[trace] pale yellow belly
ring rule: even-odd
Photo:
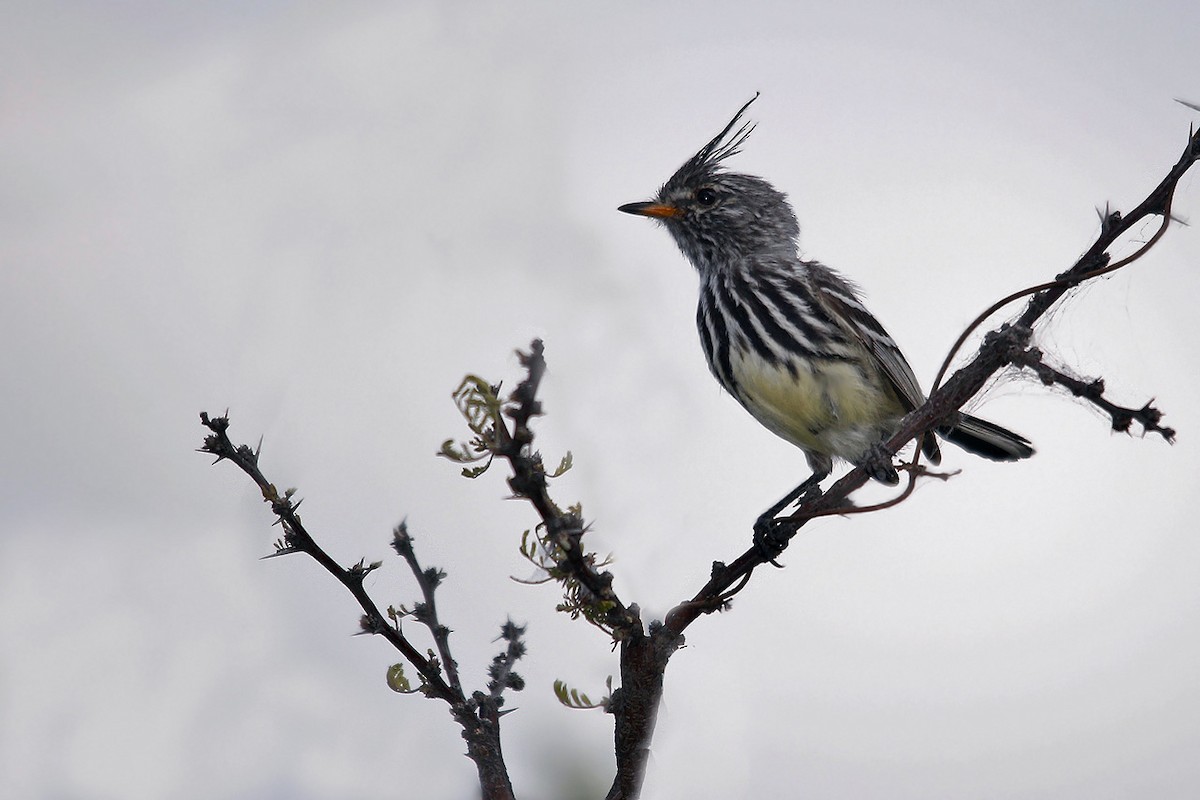
[[[741,394],[738,399],[764,426],[805,451],[855,462],[872,445],[889,433],[902,415],[902,408],[877,374],[867,375],[846,361],[820,362],[808,369],[797,361],[794,375],[786,366],[772,365],[753,355],[735,351],[731,360],[732,371]]]

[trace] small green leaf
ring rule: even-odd
[[[488,470],[493,460],[489,457],[488,461],[481,465],[474,467],[464,467],[462,471],[462,475],[467,478],[472,479],[478,478]]]
[[[603,707],[605,703],[593,703],[587,695],[569,687],[562,680],[555,680],[553,684],[553,690],[560,703],[569,708],[580,709],[589,709]]]
[[[390,666],[387,671],[387,685],[394,691],[407,694],[413,692],[411,685],[404,673],[403,665],[398,663]]]
[[[480,460],[487,455],[482,453],[473,452],[471,445],[465,443],[461,444],[456,443],[453,439],[447,439],[443,443],[437,454],[440,456],[457,463],[472,463]]]
[[[559,466],[553,472],[548,475],[549,478],[556,478],[562,475],[570,469],[573,464],[571,451],[567,451],[561,460]]]

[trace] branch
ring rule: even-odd
[[[244,445],[234,447],[226,432],[230,423],[227,416],[211,418],[203,411],[200,416],[203,425],[213,433],[206,437],[202,451],[217,456],[215,463],[229,459],[257,484],[284,531],[283,547],[277,547],[276,556],[301,551],[313,558],[342,584],[354,597],[365,613],[361,623],[364,631],[384,636],[416,668],[427,685],[429,694],[451,704],[464,701],[462,695],[445,682],[437,667],[410,643],[399,630],[392,627],[363,588],[363,577],[379,565],[362,566],[362,562],[348,569],[343,568],[319,546],[307,531],[297,513],[299,502],[292,504],[290,489],[281,496],[275,486],[264,477],[257,464],[259,453]]]
[[[423,570],[420,566],[413,547],[413,539],[408,531],[406,521],[402,521],[393,531],[393,548],[407,563],[424,597],[424,602],[416,606],[413,611],[414,617],[429,629],[434,639],[443,666],[449,679],[451,688],[461,697],[462,689],[457,670],[457,664],[451,655],[448,641],[450,629],[441,623],[438,618],[435,600],[435,589],[445,577],[445,573],[435,567]]]
[[[216,462],[230,460],[253,480],[269,504],[284,532],[273,556],[302,552],[313,558],[348,590],[365,612],[359,624],[363,632],[384,636],[420,674],[423,693],[448,703],[452,715],[463,729],[463,738],[468,742],[468,756],[476,763],[484,799],[489,800],[513,800],[513,792],[500,749],[498,714],[499,699],[477,692],[469,699],[463,695],[448,642],[449,629],[438,624],[432,592],[442,575],[439,570],[421,571],[411,550],[411,539],[403,522],[396,530],[393,545],[412,567],[425,597],[423,622],[431,628],[450,684],[443,677],[436,659],[421,654],[401,632],[399,620],[390,608],[389,615],[396,623],[391,624],[363,588],[363,579],[382,562],[365,565],[364,560],[349,568],[343,568],[319,546],[304,526],[297,512],[300,502],[292,503],[293,490],[286,490],[281,497],[275,486],[265,478],[258,466],[259,452],[244,445],[234,446],[227,434],[229,420],[227,416],[212,418],[205,412],[200,413],[201,422],[210,431],[200,451],[216,455]]]
[[[595,612],[594,617],[608,627],[618,641],[641,632],[642,624],[637,609],[624,605],[612,589],[613,574],[597,569],[595,557],[583,548],[581,541],[586,529],[581,515],[576,509],[562,510],[550,497],[546,472],[540,453],[531,449],[534,435],[529,425],[532,418],[543,413],[537,393],[546,368],[543,343],[535,338],[528,353],[518,351],[518,357],[527,374],[511,395],[503,414],[512,420],[511,430],[501,421],[495,427],[495,440],[491,447],[492,452],[509,463],[512,471],[508,484],[516,497],[528,500],[537,512],[546,535],[541,540],[551,548],[554,561],[563,576],[576,581],[584,593],[583,601]]]
[[[530,419],[543,413],[536,395],[546,368],[541,340],[532,341],[529,352],[517,354],[528,375],[512,394],[506,414],[514,421],[511,433],[502,425],[497,426],[500,444],[495,452],[510,463],[513,474],[508,483],[515,495],[528,500],[537,510],[549,540],[557,550],[555,561],[565,583],[575,582],[590,594],[620,647],[621,687],[614,692],[605,710],[614,715],[616,775],[607,800],[632,800],[640,795],[663,686],[663,672],[672,653],[683,644],[682,636],[662,635],[661,626],[652,625],[649,637],[644,631],[638,607],[623,604],[612,589],[612,573],[597,571],[594,557],[583,549],[581,540],[586,528],[577,511],[562,512],[550,498],[545,471],[539,454],[531,450],[533,434],[529,426]]]
[[[1091,403],[1109,416],[1114,431],[1128,433],[1133,423],[1137,422],[1142,428],[1143,434],[1153,432],[1158,434],[1169,443],[1174,443],[1175,432],[1173,428],[1159,426],[1163,414],[1149,403],[1138,409],[1124,407],[1113,403],[1104,396],[1105,384],[1102,378],[1088,380],[1077,378],[1045,363],[1044,354],[1037,348],[1031,347],[1014,356],[1012,364],[1034,371],[1046,386],[1059,385],[1067,389],[1073,395]]]
[[[526,648],[522,638],[526,629],[513,623],[510,618],[502,627],[500,639],[507,643],[505,650],[495,657],[489,669],[490,680],[488,686],[491,698],[499,704],[503,702],[502,694],[505,688],[511,688],[518,692],[524,688],[524,679],[513,670],[513,664],[525,655]]]
[[[559,609],[584,618],[608,632],[620,646],[621,685],[603,707],[614,716],[616,775],[608,796],[612,800],[631,800],[640,794],[663,685],[663,672],[672,653],[684,643],[681,636],[666,633],[659,624],[651,623],[649,634],[644,630],[637,605],[625,605],[612,589],[613,574],[599,568],[595,555],[584,548],[582,541],[587,529],[578,506],[563,511],[550,496],[548,478],[540,453],[534,450],[531,420],[543,412],[537,393],[546,370],[543,342],[534,339],[528,352],[517,352],[527,375],[503,403],[497,398],[498,388],[469,375],[454,395],[476,438],[467,445],[455,446],[451,440],[443,445],[441,454],[462,464],[487,460],[483,466],[463,469],[467,477],[478,477],[496,457],[508,462],[512,472],[507,482],[516,497],[529,501],[541,519],[535,545],[523,543],[523,554],[565,588],[566,596]],[[570,464],[567,458],[558,474]]]

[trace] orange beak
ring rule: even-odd
[[[676,218],[683,215],[683,210],[675,206],[654,202],[638,202],[621,205],[617,210],[626,213],[662,219]]]

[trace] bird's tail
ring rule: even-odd
[[[1030,457],[1035,452],[1029,441],[1023,437],[1002,427],[979,418],[964,414],[959,419],[954,426],[939,429],[939,434],[947,440],[972,453],[993,461],[1015,461]]]

